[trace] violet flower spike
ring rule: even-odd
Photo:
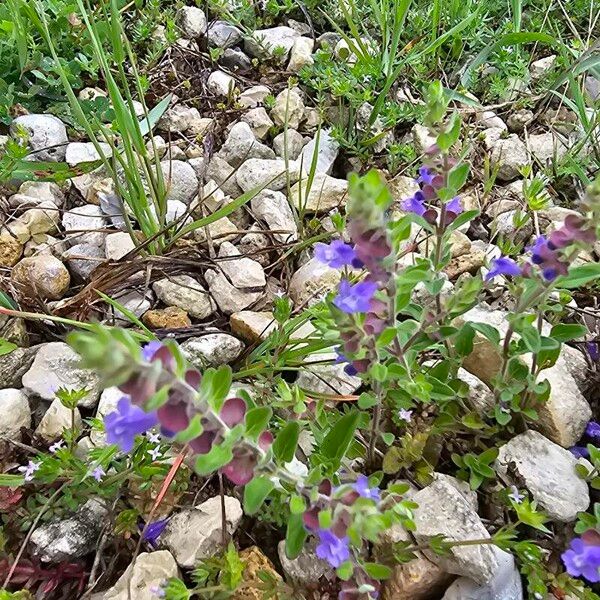
[[[589,421],[586,427],[585,432],[587,436],[595,440],[600,440],[600,423],[593,421]]]
[[[380,491],[378,487],[369,487],[369,481],[366,475],[362,474],[358,476],[356,481],[354,485],[354,489],[359,495],[361,497],[373,500],[378,503],[381,499]]]
[[[157,425],[158,420],[156,412],[147,413],[140,408],[132,404],[128,397],[123,397],[118,401],[117,410],[112,412],[105,416],[104,421],[107,440],[109,444],[117,444],[123,452],[129,452],[133,447],[135,436],[143,433],[149,429]]]
[[[600,342],[586,342],[586,348],[591,360],[594,362],[600,362]]]
[[[99,483],[106,474],[104,470],[101,466],[97,466],[91,473],[91,476]]]
[[[330,244],[318,243],[315,244],[314,257],[320,262],[327,265],[332,268],[341,268],[345,266],[353,266],[356,256],[354,248],[341,240],[333,240]]]
[[[582,576],[591,583],[595,583],[600,582],[600,546],[585,543],[583,539],[576,538],[571,541],[570,548],[561,555],[562,560],[569,575],[576,577]]]
[[[453,213],[457,215],[461,214],[463,212],[463,208],[462,203],[459,197],[455,197],[446,204],[446,210]]]
[[[415,195],[401,202],[401,207],[403,211],[413,213],[419,216],[423,216],[427,210],[422,197],[424,195],[420,192],[417,192]]]
[[[518,264],[513,259],[506,257],[500,257],[493,260],[490,265],[490,269],[485,277],[485,281],[488,281],[500,275],[509,276],[516,276],[521,275],[522,271]]]
[[[377,289],[377,284],[370,281],[363,281],[353,285],[349,281],[344,279],[340,283],[338,290],[338,295],[334,298],[333,303],[336,307],[348,314],[365,313],[370,309],[371,301]]]
[[[417,183],[425,185],[431,185],[433,181],[434,176],[429,169],[425,166],[421,166],[419,169],[419,177],[416,179]]]
[[[583,446],[574,446],[568,449],[576,458],[589,458],[589,452],[587,448]]]
[[[143,534],[143,540],[148,542],[151,546],[155,547],[157,545],[158,539],[165,529],[168,523],[168,519],[166,518],[152,522],[147,525]],[[140,529],[145,529],[140,523]]]
[[[156,353],[163,345],[160,341],[154,340],[148,343],[142,347],[142,357],[145,362],[150,362]]]
[[[319,529],[317,532],[319,539],[319,543],[316,548],[316,555],[323,560],[327,561],[333,568],[337,568],[350,558],[349,539],[347,536],[340,538],[335,535],[330,529]]]

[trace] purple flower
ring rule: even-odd
[[[339,538],[330,529],[319,529],[317,533],[319,537],[319,543],[316,548],[316,554],[319,558],[328,562],[332,567],[337,568],[350,557],[349,542],[349,538],[346,536]]]
[[[591,360],[595,362],[600,361],[600,344],[597,342],[589,342],[585,345]]]
[[[413,411],[411,410],[405,409],[403,408],[398,411],[398,417],[402,420],[406,422],[410,422],[412,418]]]
[[[168,519],[162,519],[149,523],[146,527],[143,533],[143,540],[148,542],[151,546],[156,546],[158,539],[165,529],[168,523]],[[144,530],[143,527],[140,523],[140,529]]]
[[[563,562],[569,575],[576,577],[582,576],[588,581],[592,583],[600,582],[600,546],[585,543],[583,539],[579,538],[571,540],[570,549],[564,552],[561,556]]]
[[[511,485],[511,492],[507,496],[517,504],[521,503],[525,497],[524,495],[520,493],[517,487],[513,485],[512,487]]]
[[[315,248],[314,255],[317,260],[333,268],[341,268],[345,266],[353,266],[356,259],[356,255],[353,247],[341,240],[333,240],[329,245],[322,243],[315,244]]]
[[[446,210],[457,215],[461,214],[463,211],[463,207],[461,201],[459,197],[455,197],[446,204]]]
[[[365,281],[352,285],[349,281],[344,279],[340,283],[338,293],[333,302],[335,306],[347,314],[364,313],[368,311],[370,307],[371,301],[377,289],[377,284],[370,281]]]
[[[106,474],[104,470],[101,466],[97,466],[91,473],[91,476],[98,482],[100,482],[105,475]]]
[[[345,355],[341,352],[339,348],[336,349],[337,356],[334,364],[341,364],[346,363],[344,368],[344,372],[352,376],[356,375],[358,372],[357,370]]]
[[[135,436],[142,433],[155,426],[158,422],[157,416],[156,412],[147,413],[140,408],[132,404],[128,397],[123,396],[119,401],[117,406],[117,410],[112,412],[105,416],[104,422],[108,444],[117,444],[123,452],[129,452],[133,447]]]
[[[17,470],[24,474],[24,481],[28,482],[33,480],[35,472],[38,471],[41,465],[41,462],[37,462],[29,461],[28,465],[19,467]]]
[[[421,166],[419,170],[419,176],[416,181],[420,184],[427,185],[431,185],[433,181],[434,176],[427,167]]]
[[[406,212],[411,212],[420,216],[423,216],[427,210],[424,204],[424,197],[422,192],[416,192],[415,195],[401,202],[401,208]]]
[[[380,491],[378,487],[369,487],[369,481],[367,476],[361,474],[358,476],[356,481],[354,485],[354,489],[361,497],[370,499],[379,502],[381,498]]]
[[[486,282],[499,275],[512,276],[520,275],[522,271],[518,264],[513,259],[506,257],[500,257],[495,259],[491,262],[490,269],[485,278]]]
[[[588,458],[589,456],[589,452],[587,448],[583,446],[574,446],[568,449],[576,458]]]
[[[600,439],[600,424],[594,421],[590,421],[587,425],[585,431],[586,435],[593,439],[598,440]]]
[[[145,345],[142,349],[142,357],[145,362],[150,362],[158,350],[163,347],[162,343],[156,340],[153,340]]]
[[[64,440],[61,439],[49,446],[49,451],[53,454],[62,449],[64,444]]]

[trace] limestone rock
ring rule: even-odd
[[[273,149],[277,157],[290,160],[295,160],[299,157],[302,150],[305,145],[304,137],[296,130],[291,128],[286,131],[285,130],[277,135],[273,140]],[[310,162],[304,163],[310,165]]]
[[[289,296],[297,307],[311,302],[316,302],[321,294],[326,293],[337,285],[341,277],[340,271],[322,263],[315,258],[312,258],[295,272],[290,281]]]
[[[451,281],[457,279],[461,274],[466,273],[474,274],[485,264],[485,253],[477,249],[472,248],[468,253],[460,255],[452,259],[444,269],[444,271]]]
[[[79,355],[64,342],[52,342],[41,345],[30,368],[22,377],[23,386],[31,392],[46,400],[52,400],[57,389],[61,388],[76,389],[88,389],[88,394],[80,400],[79,406],[89,408],[95,406],[100,396],[101,390],[101,385],[98,375],[92,370],[82,369],[78,366],[80,359]]]
[[[214,21],[209,26],[207,32],[207,38],[209,47],[226,49],[236,45],[243,40],[242,32],[236,27],[225,21]]]
[[[226,241],[235,239],[238,235],[238,228],[227,216],[211,223],[207,226],[199,228],[194,230],[193,235],[198,242],[203,243],[207,241],[209,235],[212,242],[216,247]]]
[[[263,106],[253,108],[248,111],[242,116],[241,120],[249,125],[254,135],[260,140],[264,140],[267,136],[274,124]]]
[[[69,429],[72,424],[71,410],[62,405],[60,400],[57,397],[50,405],[35,430],[35,434],[43,438],[47,441],[55,441],[62,437],[65,429]],[[82,420],[79,410],[76,408],[74,412],[75,420],[74,418],[75,425],[80,431],[82,427]]]
[[[209,286],[210,294],[221,310],[226,314],[231,314],[242,310],[254,304],[262,295],[262,291],[251,291],[235,288],[221,271],[209,270],[205,274],[205,278]]]
[[[197,281],[188,275],[177,275],[167,279],[163,279],[158,281],[153,284],[153,288],[157,297],[168,306],[176,306],[187,312],[190,316],[200,319],[204,319],[210,316],[215,310],[215,306],[210,297],[202,285]]]
[[[322,130],[319,134],[312,139],[303,149],[301,153],[301,158],[304,169],[308,171],[312,168],[315,152],[317,156],[315,172],[330,174],[333,168],[334,164],[339,152],[339,144],[331,135],[330,130]]]
[[[321,577],[333,576],[334,572],[328,563],[318,558],[315,554],[315,549],[316,545],[313,539],[307,543],[299,555],[294,559],[290,559],[286,556],[285,547],[285,542],[283,539],[278,545],[277,549],[279,558],[284,572],[288,579],[301,586],[307,587],[316,585]]]
[[[170,552],[164,550],[148,553],[141,553],[122,575],[113,587],[108,590],[91,595],[91,600],[147,600],[157,600],[156,590],[165,581],[178,576],[177,564]]]
[[[286,125],[290,128],[294,129],[298,129],[304,117],[304,111],[305,107],[301,95],[293,88],[291,89],[285,89],[276,96],[274,106],[271,112],[271,117],[276,124],[282,127]]]
[[[13,388],[22,388],[22,377],[29,369],[39,348],[39,346],[28,348],[16,348],[11,352],[6,354],[0,355],[0,389]]]
[[[334,364],[338,354],[334,352],[329,352],[325,350],[318,353],[310,354],[305,360],[302,370],[300,370],[296,383],[299,387],[310,392],[326,395],[349,395],[354,393],[362,384],[362,378],[346,374],[344,369],[346,365],[342,363]]]
[[[252,546],[240,552],[240,558],[245,562],[245,566],[242,581],[242,585],[230,596],[231,600],[264,600],[265,596],[264,583],[260,573],[266,572],[277,581],[281,579],[270,560],[265,555],[257,546]]]
[[[200,37],[205,34],[207,27],[207,20],[203,10],[194,6],[182,6],[177,13],[177,22],[184,35],[187,39],[195,39]]]
[[[265,189],[280,190],[286,186],[289,178],[291,184],[295,183],[300,178],[300,171],[299,164],[292,161],[288,163],[289,171],[286,167],[285,161],[280,159],[249,159],[240,166],[237,172],[237,182],[243,191],[247,192],[256,188],[264,187]]]
[[[252,198],[251,203],[251,209],[255,216],[266,223],[271,231],[280,231],[272,234],[274,239],[280,242],[285,243],[296,241],[298,237],[298,230],[295,218],[286,196],[281,192],[270,190],[264,190]]]
[[[65,161],[71,166],[75,166],[81,163],[83,163],[101,160],[102,157],[92,142],[71,142],[66,146],[65,155]],[[109,143],[100,142],[99,144],[102,154],[106,158],[110,158],[112,155],[112,148]]]
[[[190,327],[191,322],[186,311],[176,306],[170,306],[166,308],[150,310],[146,311],[142,317],[143,323],[148,327],[154,329],[176,329]]]
[[[69,272],[60,260],[53,256],[49,255],[41,255],[24,258],[14,266],[11,273],[11,277],[14,283],[21,286],[32,293],[37,294],[42,298],[50,300],[57,300],[63,297],[67,293],[70,283],[70,279]]]
[[[118,232],[107,235],[105,239],[105,255],[108,260],[117,261],[121,259],[135,249],[135,243],[128,232]]]
[[[170,550],[178,564],[183,567],[190,568],[196,565],[202,559],[213,555],[219,548],[221,537],[221,497],[214,497],[191,509],[185,509],[173,515],[160,539],[161,544]],[[238,500],[230,496],[225,496],[225,507],[227,518],[227,527],[229,534],[233,534],[237,528],[243,515],[242,509]]]
[[[304,37],[298,37],[295,41],[290,54],[290,60],[287,67],[287,70],[293,73],[297,73],[304,67],[308,65],[312,65],[314,61],[312,54],[314,46],[314,41],[312,38]]]
[[[89,280],[93,272],[105,259],[105,253],[103,248],[93,245],[82,243],[73,246],[63,253],[63,258],[66,262],[71,272],[85,281]]]
[[[258,86],[253,86],[241,93],[238,99],[238,103],[244,108],[255,108],[263,103],[264,99],[270,94],[270,89],[263,85],[256,85]]]
[[[112,412],[116,411],[119,400],[124,397],[124,393],[116,387],[110,387],[103,390],[99,401],[95,416],[98,419],[103,420],[105,416]],[[107,444],[106,439],[106,433],[95,428],[92,428],[90,434],[91,443],[95,446],[103,446]]]
[[[528,164],[529,160],[526,147],[516,134],[512,134],[505,138],[499,139],[493,146],[491,159],[497,169],[497,176],[499,180],[508,181],[515,179],[520,175],[519,168]]]
[[[310,184],[310,189],[308,178],[304,178],[293,186],[290,191],[290,197],[294,206],[309,213],[323,213],[339,207],[344,206],[347,198],[348,184],[346,180],[338,179],[332,177],[324,173],[317,173]]]
[[[87,204],[82,206],[73,208],[63,214],[62,223],[64,229],[68,240],[71,245],[83,243],[91,245],[103,246],[106,235],[102,230],[108,228],[108,220],[100,208],[101,207],[91,204]]]
[[[65,125],[57,117],[47,114],[29,114],[20,116],[14,119],[10,126],[10,130],[13,136],[22,129],[25,131],[29,148],[36,153],[30,155],[29,160],[59,162],[64,160],[65,156],[65,150],[68,139]]]
[[[538,432],[530,430],[513,438],[500,448],[496,464],[497,470],[509,479],[513,473],[529,490],[533,498],[551,519],[563,522],[575,521],[578,512],[586,511],[590,503],[587,483],[578,476],[575,469],[578,461],[569,451],[552,442]]]
[[[17,440],[21,440],[21,427],[27,428],[31,427],[31,412],[27,396],[21,390],[8,388],[0,390],[0,437]]]
[[[244,161],[252,158],[269,159],[275,159],[275,152],[270,148],[256,139],[250,126],[245,121],[240,121],[232,127],[224,144],[218,154],[233,167],[239,167]]]
[[[63,520],[42,525],[35,529],[30,540],[33,556],[44,562],[58,563],[64,561],[71,561],[84,557],[95,549],[101,531],[108,512],[105,505],[100,499],[92,498],[79,508],[73,516]]]
[[[207,79],[207,88],[213,95],[227,97],[234,93],[236,82],[232,76],[222,71],[218,70],[212,72]]]
[[[260,59],[264,59],[272,57],[275,48],[284,48],[285,52],[283,58],[285,59],[292,48],[296,40],[300,35],[296,30],[286,26],[280,26],[261,30],[256,30],[252,35],[245,38],[244,48],[249,55]]]
[[[231,259],[218,261],[219,268],[228,278],[233,285],[238,288],[258,288],[266,286],[266,280],[264,271],[261,265],[254,260],[242,256],[240,252],[234,245],[229,242],[223,242],[220,247],[218,257],[221,259]]]
[[[189,338],[181,344],[181,348],[188,361],[197,369],[202,370],[208,367],[213,367],[231,363],[238,359],[245,347],[243,343],[235,337],[226,333],[216,332],[196,337]]]
[[[198,193],[199,182],[193,167],[188,163],[180,160],[168,160],[160,162],[168,191],[167,196],[167,200],[176,200],[181,202],[188,206]]]
[[[412,499],[419,506],[414,511],[415,530],[414,535],[418,544],[425,544],[434,536],[442,535],[451,541],[462,541],[476,539],[489,539],[490,536],[476,512],[457,489],[444,480],[440,478],[414,495]],[[475,545],[471,546],[456,546],[451,549],[448,555],[441,557],[430,551],[425,551],[427,558],[448,572],[468,577],[479,583],[486,583],[492,580],[498,572],[501,551],[489,545]]]
[[[261,312],[245,310],[233,313],[230,317],[230,324],[232,332],[251,344],[267,337],[271,332],[277,328],[277,324],[271,312]]]
[[[22,243],[7,231],[2,231],[0,234],[0,267],[12,267],[17,263],[23,254],[24,247]]]

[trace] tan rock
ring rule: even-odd
[[[339,269],[334,269],[313,258],[297,270],[291,278],[289,292],[292,300],[296,306],[318,301],[318,296],[329,291],[337,285],[341,277],[341,273]]]
[[[485,263],[485,253],[476,249],[471,249],[468,253],[456,257],[451,260],[444,270],[450,280],[454,280],[464,273],[469,273],[473,274],[479,270]]]
[[[5,267],[12,267],[18,262],[22,255],[24,246],[15,238],[5,231],[0,234],[0,266]]]
[[[466,255],[471,250],[471,242],[465,234],[459,231],[455,231],[450,234],[449,242],[452,254],[452,258],[455,258]],[[435,241],[429,238],[419,244],[418,247],[419,251],[423,254],[430,254],[435,247]]]
[[[290,196],[295,207],[310,213],[321,213],[326,212],[344,205],[347,199],[348,185],[348,181],[341,179],[337,179],[323,173],[317,173],[314,178],[309,188],[308,183],[308,179],[304,178],[293,186],[290,191]]]
[[[271,312],[244,311],[240,311],[230,315],[230,326],[233,333],[251,344],[266,338],[272,331],[276,329],[277,325]]]
[[[276,580],[280,581],[281,577],[271,562],[257,546],[253,546],[244,550],[240,554],[240,558],[245,562],[245,566],[242,583],[236,591],[231,595],[231,600],[262,600],[267,596],[266,591],[269,585],[261,579],[261,574],[265,572]],[[274,595],[269,595],[274,600],[280,598],[279,594]]]
[[[174,329],[183,328],[191,326],[191,321],[186,311],[176,306],[171,306],[166,308],[146,311],[142,317],[142,322],[148,327],[154,329]]]
[[[69,272],[62,262],[53,256],[49,255],[40,255],[32,257],[25,258],[15,265],[12,270],[11,277],[16,284],[19,284],[31,292],[39,294],[42,298],[50,300],[57,300],[63,297],[69,289],[70,279]]]

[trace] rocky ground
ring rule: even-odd
[[[217,66],[205,79],[206,114],[176,94],[153,133],[169,188],[167,218],[181,226],[212,213],[254,188],[265,186],[246,205],[178,240],[164,256],[147,256],[122,227],[122,215],[112,202],[114,183],[101,168],[58,183],[43,181],[7,181],[1,199],[3,220],[0,236],[0,287],[21,311],[39,314],[35,321],[0,314],[1,353],[0,360],[0,434],[20,448],[48,446],[60,439],[73,416],[54,395],[58,388],[86,388],[89,392],[73,412],[76,424],[111,413],[121,395],[113,387],[102,391],[98,377],[77,367],[77,356],[63,340],[71,321],[99,321],[124,327],[139,327],[137,320],[159,337],[178,340],[191,364],[199,369],[228,363],[242,370],[249,355],[278,327],[273,315],[274,298],[289,296],[296,315],[315,304],[339,282],[340,273],[313,258],[312,244],[337,235],[336,216],[345,212],[348,172],[363,165],[343,151],[331,130],[331,119],[304,89],[285,80],[313,61],[313,54],[325,40],[344,46],[331,31],[314,40],[306,24],[294,21],[247,35],[226,21],[208,21],[202,10],[183,6],[176,18],[182,34],[172,49],[174,61],[207,47],[221,50]],[[444,295],[452,295],[455,280],[464,273],[487,272],[490,261],[503,253],[507,243],[527,246],[535,235],[556,229],[567,215],[575,214],[582,190],[573,177],[558,178],[541,192],[532,191],[532,173],[550,170],[573,148],[581,157],[595,151],[593,141],[584,136],[571,109],[552,101],[521,109],[516,101],[494,108],[455,103],[465,120],[463,137],[473,175],[462,198],[465,208],[482,211],[473,224],[454,233]],[[545,372],[553,388],[540,416],[540,430],[524,432],[502,446],[495,465],[502,481],[525,487],[556,524],[569,524],[591,504],[588,486],[575,473],[576,458],[567,449],[578,443],[599,397],[588,357],[576,347],[566,347],[558,363]],[[107,579],[90,597],[96,600],[152,600],[160,583],[212,556],[221,539],[221,502],[214,488],[210,494],[182,495],[166,511],[171,518],[156,548],[146,548],[124,572],[127,554],[101,558]],[[525,596],[513,556],[491,545],[457,547],[443,558],[425,551],[408,564],[397,566],[383,596],[389,600],[440,598],[447,600],[517,600]],[[329,598],[335,588],[333,570],[308,551],[290,562],[279,539],[263,545],[245,519],[236,490],[230,489],[225,497],[228,531],[243,545],[247,579],[259,581],[256,572],[263,567],[313,598]],[[456,540],[489,538],[490,519],[481,517],[484,500],[457,479],[440,473],[430,485],[411,492],[416,503],[414,540],[423,544],[440,533]],[[26,556],[48,565],[79,563],[105,547],[110,506],[91,498],[72,515],[37,526],[28,542]],[[0,147],[24,128],[33,160],[63,162],[74,168],[98,159],[94,146],[52,114],[28,114],[24,109],[0,140]],[[330,348],[310,355],[295,381],[309,396],[351,397],[359,391],[361,379],[346,373]],[[488,385],[499,369],[498,354],[482,340],[461,371],[473,401],[484,410],[495,402]],[[505,311],[513,306],[502,283],[464,318],[506,328]],[[412,144],[419,157],[433,142],[426,127],[418,124],[390,130],[379,140],[381,156],[396,138]],[[401,215],[401,203],[418,189],[411,164],[397,175],[382,169]],[[283,70],[257,81],[248,77],[254,60],[265,60],[274,47],[284,48]],[[566,316],[585,314],[596,329],[596,298],[561,298]],[[96,431],[77,440],[82,452],[106,447],[105,437]],[[428,241],[415,236],[407,244],[406,265],[428,250]],[[552,68],[554,56],[545,56],[531,64],[531,80],[539,80]],[[309,320],[291,337],[319,339]],[[408,539],[409,534],[401,528],[389,530],[387,544]],[[542,194],[544,203],[531,219],[518,223]],[[232,596],[238,600],[263,597],[250,587]],[[106,95],[100,87],[81,89],[80,98]],[[599,245],[593,254],[578,257],[580,263],[599,260]],[[598,82],[589,77],[588,93],[598,95]],[[361,126],[369,127],[367,105]],[[112,306],[98,291],[119,303]],[[403,101],[420,104],[412,95]]]

